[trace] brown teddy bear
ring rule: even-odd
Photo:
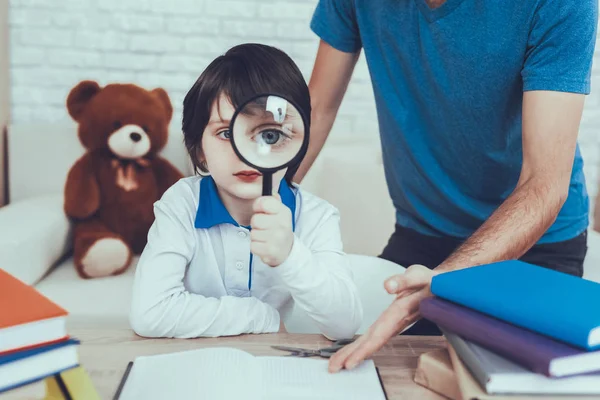
[[[88,151],[70,168],[65,187],[65,211],[74,223],[74,262],[79,275],[84,278],[89,278],[120,274],[125,271],[131,262],[132,254],[140,254],[146,243],[148,231],[154,220],[153,203],[161,197],[165,190],[182,177],[181,172],[157,154],[166,144],[168,137],[168,127],[173,111],[168,94],[161,87],[149,91],[132,84],[111,84],[101,87],[94,81],[82,81],[71,90],[66,101],[69,114],[78,124],[78,138]]]

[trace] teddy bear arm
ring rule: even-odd
[[[160,197],[168,188],[174,184],[183,177],[182,173],[169,162],[165,159],[161,158],[156,158],[153,162],[153,168],[156,178]]]
[[[98,183],[94,173],[92,160],[87,154],[74,164],[71,168],[68,175],[65,187],[65,202],[64,206],[66,214],[74,218],[86,218],[94,214],[98,209],[100,205],[100,196]]]

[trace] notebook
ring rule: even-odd
[[[484,348],[466,340],[440,326],[444,335],[471,373],[488,394],[512,394],[549,395],[600,395],[600,373],[590,374],[561,378],[550,378],[544,375],[534,373]]]
[[[33,288],[1,269],[0,270],[0,354],[26,349],[63,340],[67,337],[66,324],[67,311],[53,302]]]
[[[372,360],[367,360],[352,370],[343,370],[334,374],[328,372],[328,359],[289,357],[256,356],[239,349],[224,347],[217,347],[158,355],[137,357],[132,366],[115,398],[121,400],[150,399],[209,399],[213,400],[226,399],[261,400],[309,399],[348,400],[356,399],[385,400],[386,396],[380,381],[378,373]]]
[[[600,351],[587,351],[555,340],[551,338],[505,322],[470,309],[444,300],[437,297],[433,297],[423,300],[420,304],[420,312],[423,317],[470,341],[488,349],[534,372],[549,376],[558,377],[600,371]]]
[[[600,313],[597,308],[600,303],[600,283],[595,282],[516,260],[510,260],[443,273],[432,278],[431,291],[434,295],[510,323],[589,351],[600,349]]]

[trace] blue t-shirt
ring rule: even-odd
[[[519,178],[522,162],[522,103],[524,90],[548,90],[589,94],[591,68],[595,44],[597,20],[597,0],[448,0],[439,8],[431,9],[424,0],[320,0],[311,21],[311,29],[323,40],[340,51],[357,53],[362,47],[370,71],[377,109],[387,183],[397,214],[397,223],[429,235],[447,235],[462,238],[470,236],[513,191]],[[589,203],[580,151],[577,147],[568,197],[555,222],[538,242],[553,242],[573,238],[587,228]]]

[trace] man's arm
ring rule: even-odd
[[[335,118],[361,51],[350,53],[339,51],[321,39],[309,84],[309,89],[311,97],[311,129],[309,146],[305,157],[294,178],[295,182],[300,183],[314,162],[326,141],[334,122]]]
[[[343,368],[352,369],[367,357],[382,348],[386,341],[420,318],[419,305],[423,299],[431,296],[430,285],[432,277],[438,273],[506,259],[518,258],[532,246],[554,221],[567,196],[578,131],[585,95],[556,92],[529,91],[524,94],[523,115],[523,165],[519,181],[514,191],[479,229],[454,253],[433,271],[421,265],[411,265],[403,274],[390,277],[384,284],[387,292],[397,297],[362,337],[339,351],[330,359],[329,370],[334,373]]]
[[[530,249],[553,223],[567,198],[579,127],[584,101],[584,95],[568,93],[544,91],[530,91],[524,93],[523,108],[523,163],[520,178],[514,191],[473,235],[435,270],[441,272],[508,259],[517,259]]]

